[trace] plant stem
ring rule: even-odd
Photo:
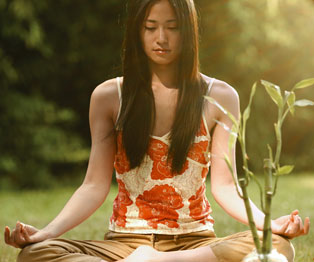
[[[277,191],[278,181],[279,177],[277,175],[275,179],[275,184],[273,192],[273,197],[274,197]]]
[[[250,203],[247,190],[247,186],[241,183],[240,182],[240,186],[242,190],[242,193],[245,206],[248,218],[250,230],[251,230],[255,246],[258,253],[261,254],[262,248],[261,250],[261,245],[259,239],[256,226],[254,220]]]
[[[246,152],[245,141],[245,137],[242,137],[240,132],[239,140],[241,148],[243,160],[244,169],[246,180],[239,183],[242,190],[242,195],[244,202],[248,219],[250,229],[252,233],[253,240],[257,251],[260,255],[262,250],[260,242],[253,216],[249,198],[247,190],[248,183],[247,180],[249,177],[248,166],[248,162]],[[245,132],[241,133],[245,135]]]
[[[274,163],[276,169],[279,163],[281,153],[282,145],[282,137],[281,133],[282,123],[282,110],[279,109],[278,116],[278,123],[277,121],[278,133],[276,130],[276,133],[275,131],[277,144],[276,147],[275,161]]]
[[[273,168],[278,168],[281,153],[282,143],[281,126],[282,128],[282,116],[283,112],[280,107],[278,110],[278,120],[275,126],[276,142],[276,151],[274,163],[273,164],[272,156],[266,160],[265,167],[265,208],[264,213],[265,213],[263,233],[263,239],[262,254],[270,254],[272,247],[272,241],[271,218],[271,208],[272,198],[274,193],[273,191],[272,184]],[[275,183],[275,189],[277,186],[277,179]]]
[[[272,192],[272,170],[271,163],[267,164],[266,163],[265,180],[265,213],[263,233],[263,242],[262,253],[264,254],[268,254],[271,252],[272,246],[272,241],[271,220],[271,214]]]

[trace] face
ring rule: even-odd
[[[180,31],[178,27],[178,23],[177,18],[173,9],[168,0],[160,0],[155,3],[148,12],[148,14],[143,22],[141,33],[141,38],[144,50],[151,64],[164,65],[169,65],[177,62],[181,51]]]

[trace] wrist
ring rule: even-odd
[[[271,220],[271,230],[273,234],[274,232],[274,234],[278,233],[276,229],[275,222],[274,220]]]
[[[51,225],[47,225],[46,227],[40,230],[48,239],[59,237],[62,234],[58,234],[57,230],[52,227]]]

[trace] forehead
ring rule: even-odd
[[[172,22],[177,20],[177,18],[174,10],[168,0],[160,0],[156,2],[147,10],[146,20],[145,18],[145,20],[149,22]]]

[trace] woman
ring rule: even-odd
[[[91,97],[90,112],[90,122],[92,141],[90,160],[85,180],[60,213],[51,223],[41,230],[18,222],[14,230],[5,229],[5,240],[8,245],[23,248],[17,261],[90,261],[122,261],[126,262],[139,261],[239,261],[254,248],[249,232],[244,232],[224,238],[216,238],[214,231],[210,205],[205,195],[205,180],[211,164],[211,191],[216,200],[226,212],[239,221],[247,224],[247,218],[242,200],[238,196],[230,173],[223,159],[223,154],[228,152],[228,132],[214,121],[217,120],[230,127],[232,122],[216,107],[204,100],[204,95],[210,95],[235,116],[239,116],[239,101],[236,91],[226,83],[200,74],[198,66],[198,33],[196,12],[192,0],[132,0],[129,4],[129,16],[124,44],[123,77],[106,81],[95,89]],[[114,204],[108,232],[104,241],[75,241],[56,238],[87,219],[104,201],[109,192],[114,166],[120,190]],[[293,247],[287,239],[309,233],[309,218],[305,220],[304,227],[298,211],[294,211],[289,215],[272,221],[273,245],[292,262],[294,255]],[[252,203],[254,217],[258,230],[263,228],[263,213]],[[231,158],[235,166],[234,149]]]

